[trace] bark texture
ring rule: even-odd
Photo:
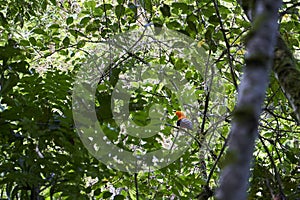
[[[300,126],[300,89],[299,91],[300,85],[300,71],[298,67],[297,69],[297,64],[293,55],[284,41],[281,36],[278,36],[277,45],[275,53],[274,61],[273,70],[277,79],[278,80],[282,90],[289,101],[290,104],[293,109],[294,113],[294,118]],[[246,14],[249,20],[252,21],[253,15],[255,12],[253,11],[256,0],[236,0],[241,6]]]
[[[278,10],[281,4],[281,0],[257,0],[255,6],[255,11],[253,29],[249,36],[246,48],[247,48],[247,53],[245,56],[246,65],[239,89],[238,99],[233,121],[228,145],[227,160],[229,160],[229,164],[223,169],[220,180],[220,186],[217,191],[216,195],[219,200],[243,200],[247,199],[247,191],[254,146],[258,131],[258,122],[261,111],[261,106],[263,102],[268,82],[269,72],[272,67],[274,55],[274,50],[277,39],[277,30],[278,26],[277,22],[278,18]]]
[[[292,54],[287,46],[281,37],[278,37],[277,46],[275,53],[275,57],[274,61],[273,70],[276,76],[285,95],[289,101],[290,104],[294,111],[295,117],[294,117],[297,121],[300,126],[300,72],[297,68],[297,64]]]

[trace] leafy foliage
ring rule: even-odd
[[[234,107],[236,93],[243,66],[244,45],[250,25],[240,7],[234,2],[221,0],[216,8],[211,1],[156,1],[144,0],[133,3],[129,1],[62,1],[48,0],[38,1],[0,1],[0,76],[0,134],[0,195],[2,199],[170,199],[193,199],[197,197],[211,196],[212,191],[216,188],[220,170],[224,164],[224,145],[230,129],[230,115]],[[212,60],[224,83],[225,93],[220,94],[226,103],[226,112],[222,123],[214,122],[210,116],[199,115],[199,121],[205,122],[198,139],[205,134],[213,123],[220,132],[212,132],[213,144],[203,142],[201,147],[195,142],[183,156],[169,166],[155,172],[131,174],[110,169],[91,156],[85,148],[74,128],[71,103],[71,98],[74,78],[79,68],[86,60],[94,44],[100,44],[111,36],[152,24],[156,27],[166,27],[184,34],[194,39],[199,47],[203,47]],[[280,84],[272,75],[260,125],[260,136],[256,148],[249,194],[250,199],[270,199],[272,195],[283,193],[291,200],[299,197],[299,139],[300,131],[293,117],[292,109],[280,89]],[[128,60],[108,70],[101,79],[96,95],[96,107],[98,120],[111,141],[119,141],[118,145],[129,150],[129,144],[139,144],[133,137],[119,138],[120,129],[113,119],[111,108],[111,94],[121,75],[134,68],[139,62],[135,57],[129,56]],[[142,126],[149,124],[149,111],[152,105],[157,104],[163,105],[167,111],[168,122],[174,125],[176,120],[172,113],[174,109],[181,109],[176,95],[165,86],[152,84],[144,84],[134,91],[130,100],[129,108],[131,115],[136,123]],[[196,91],[200,112],[205,114],[205,109],[215,109],[203,85],[204,76],[193,67],[188,65],[174,54],[167,55],[161,54],[154,62],[165,64],[181,72]],[[280,31],[295,56],[299,59],[299,9],[291,1],[283,5]],[[153,136],[147,139],[147,148],[160,148],[161,144]],[[165,127],[163,133],[168,136],[174,131],[171,127]],[[141,56],[145,61],[149,58],[146,51]]]

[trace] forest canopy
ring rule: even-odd
[[[173,1],[141,0],[137,1],[55,0],[8,0],[0,2],[0,133],[0,199],[7,199],[147,199],[214,199],[224,167],[234,160],[234,156],[226,151],[234,117],[248,121],[248,111],[234,113],[247,60],[247,46],[255,34],[260,21],[255,21],[255,1],[204,0],[200,1],[181,0]],[[278,13],[278,30],[272,63],[258,124],[258,133],[251,164],[248,193],[248,199],[299,199],[300,193],[300,88],[300,18],[299,3],[293,0],[283,1]],[[135,170],[134,164],[114,166],[100,160],[105,156],[95,149],[107,149],[104,143],[134,154],[134,159],[147,153],[165,149],[161,155],[172,151],[177,152],[168,163],[150,170]],[[194,124],[194,131],[183,131],[177,128],[175,110],[182,110]],[[82,133],[94,133],[94,129],[89,129],[91,114],[95,117],[94,125],[101,129],[105,137],[86,135]],[[91,150],[86,145],[102,139],[103,143]],[[105,159],[111,163],[119,163],[111,156]],[[78,105],[93,105],[84,108]],[[186,140],[190,143],[185,149]],[[78,109],[82,112],[76,116]],[[153,159],[147,163],[155,163]]]

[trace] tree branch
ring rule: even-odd
[[[246,65],[244,70],[244,74],[239,89],[237,105],[232,123],[231,133],[228,144],[227,160],[229,163],[223,170],[221,175],[219,188],[216,194],[217,198],[221,200],[242,200],[247,199],[247,192],[250,173],[250,168],[253,155],[255,140],[257,138],[258,130],[258,122],[261,111],[261,106],[264,100],[266,89],[268,85],[268,79],[270,68],[271,70],[276,41],[278,24],[277,25],[278,15],[278,11],[281,4],[280,0],[275,1],[271,0],[259,0],[255,6],[255,20],[253,25],[253,29],[250,35],[247,44],[247,53],[245,56]]]

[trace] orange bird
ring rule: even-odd
[[[174,114],[176,114],[178,118],[177,122],[177,126],[182,127],[180,128],[185,128],[191,130],[193,129],[193,124],[190,120],[186,118],[185,114],[181,111],[176,111],[176,113]]]

